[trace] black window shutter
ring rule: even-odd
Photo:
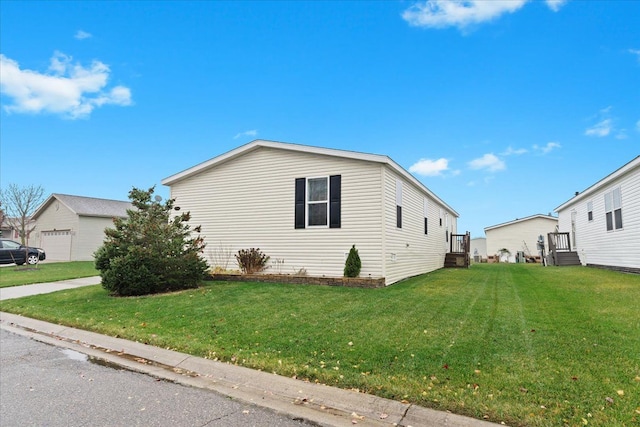
[[[330,228],[341,228],[341,175],[330,176],[330,221]]]
[[[295,229],[305,228],[305,212],[306,196],[305,192],[306,184],[306,178],[295,178]]]
[[[397,223],[397,228],[402,228],[402,206],[397,205],[396,207]]]
[[[428,218],[425,217],[424,220],[424,234],[427,235],[428,233]]]

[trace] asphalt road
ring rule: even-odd
[[[105,366],[81,353],[52,346],[0,330],[0,425],[4,427],[23,426],[73,427],[88,426],[164,426],[186,427],[203,426],[271,426],[294,427],[309,426],[304,423],[253,405],[244,404],[213,392],[184,386],[114,367]]]

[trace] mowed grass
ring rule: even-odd
[[[580,267],[542,267],[538,265],[481,264],[466,270],[441,270],[377,290],[277,284],[210,282],[195,290],[149,297],[113,298],[97,286],[1,302],[0,309],[279,374],[360,391],[514,426],[636,426],[640,424],[640,276]]]
[[[76,261],[74,262],[44,263],[33,266],[24,265],[20,266],[5,266],[0,269],[0,288],[28,284],[50,282],[85,277],[97,276],[100,272],[95,269],[94,261]]]

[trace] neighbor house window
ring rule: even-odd
[[[606,226],[607,231],[617,230],[622,228],[622,221],[621,198],[621,191],[620,186],[612,190],[604,195],[605,199],[605,204]]]
[[[428,233],[428,199],[426,198],[424,198],[423,210],[424,224],[424,234],[427,235]]]
[[[396,224],[397,228],[402,228],[402,181],[398,180],[396,182]]]
[[[295,228],[318,227],[341,228],[341,175],[336,175],[327,177],[297,178],[295,181]]]
[[[590,223],[593,219],[593,203],[594,202],[591,201],[587,202],[587,214],[588,220]]]

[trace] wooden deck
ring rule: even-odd
[[[449,241],[450,245],[449,250],[445,257],[444,268],[468,268],[470,265],[470,233],[468,232],[465,234],[455,234],[451,233]]]
[[[547,234],[549,252],[547,258],[548,265],[561,266],[581,265],[581,263],[577,252],[571,250],[570,234],[567,232],[555,232]]]

